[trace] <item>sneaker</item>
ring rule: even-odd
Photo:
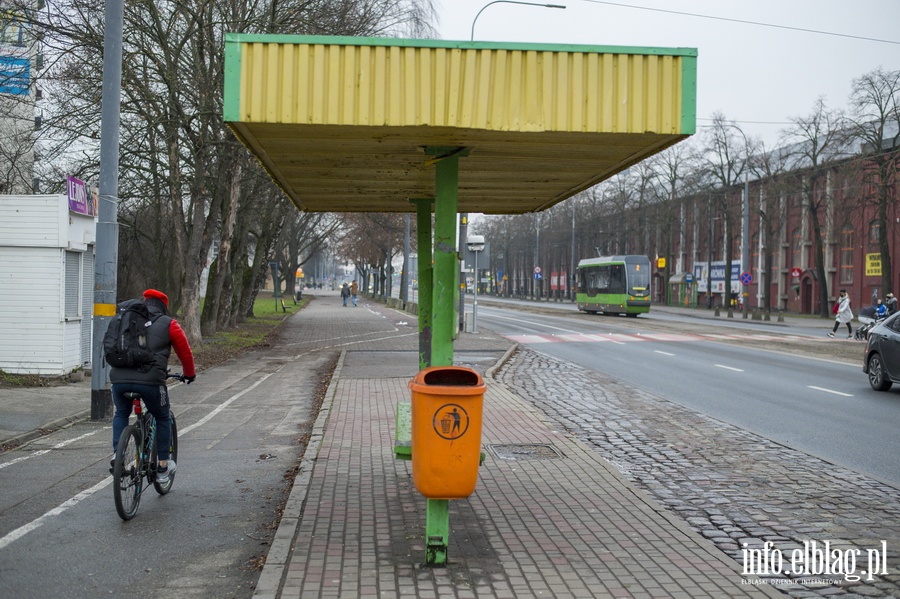
[[[852,339],[853,337],[853,335],[852,334],[848,334],[847,339]]]
[[[828,336],[833,338],[836,335],[832,332],[830,332],[827,334]]]
[[[170,459],[167,464],[166,468],[157,470],[156,482],[163,485],[168,483],[170,480],[170,476],[176,472],[177,467],[175,461]]]
[[[109,473],[112,474],[114,470],[115,456],[114,454],[110,459],[109,462]]]

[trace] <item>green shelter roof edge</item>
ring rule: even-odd
[[[458,49],[504,50],[556,52],[572,52],[598,54],[626,54],[697,57],[699,51],[695,48],[640,47],[568,44],[444,40],[341,36],[302,35],[227,33],[225,37],[226,44],[237,43],[310,44],[334,45],[379,46]]]

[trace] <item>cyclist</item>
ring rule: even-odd
[[[113,452],[116,448],[120,435],[127,425],[132,408],[132,402],[124,397],[125,392],[137,392],[142,395],[147,408],[157,421],[157,432],[156,436],[158,457],[157,482],[167,484],[170,475],[176,471],[175,460],[169,460],[171,437],[170,408],[166,383],[168,360],[173,347],[183,367],[184,380],[188,385],[195,380],[196,376],[193,354],[185,333],[176,320],[168,316],[168,296],[162,292],[154,289],[146,289],[143,297],[151,316],[147,334],[148,344],[154,355],[153,363],[137,368],[112,368],[110,374],[112,396],[115,406],[115,414],[113,420]],[[115,453],[109,465],[111,471]]]

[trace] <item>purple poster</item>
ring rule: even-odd
[[[67,192],[69,207],[69,211],[88,216],[96,216],[96,212],[94,204],[88,193],[87,185],[83,181],[71,176],[67,176]]]

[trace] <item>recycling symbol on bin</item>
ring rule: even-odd
[[[454,440],[463,436],[466,432],[469,426],[470,420],[469,415],[463,407],[457,404],[446,404],[437,409],[433,417],[433,426],[435,431],[441,438],[449,440]]]

